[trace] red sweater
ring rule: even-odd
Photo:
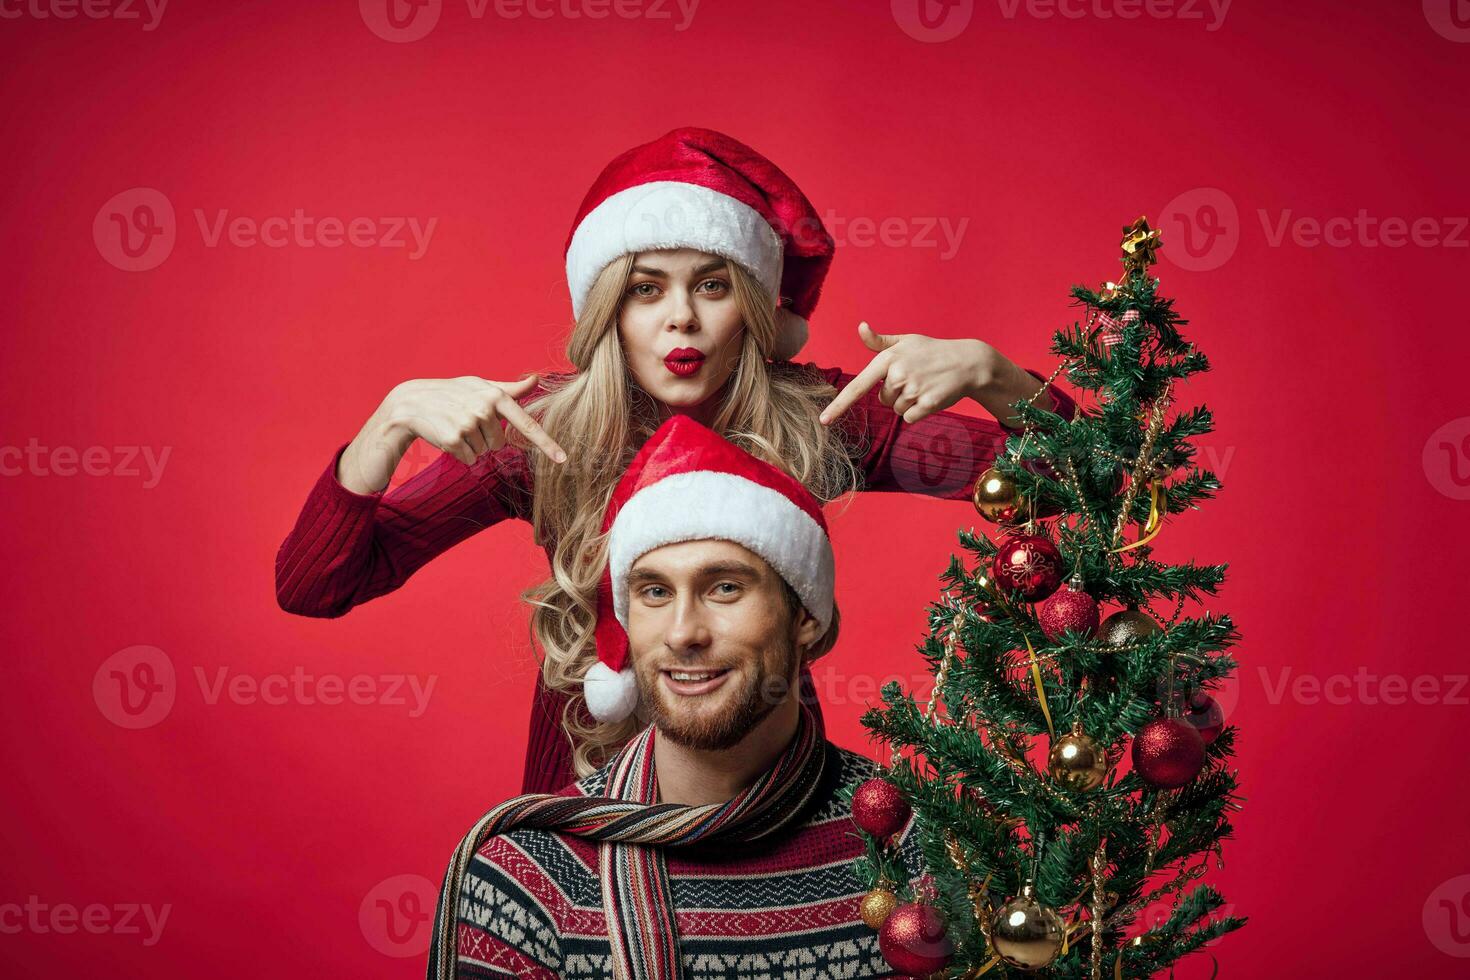
[[[350,441],[339,446],[311,489],[297,520],[278,550],[274,564],[279,607],[290,613],[321,618],[340,617],[356,606],[394,590],[431,559],[479,531],[510,517],[530,521],[530,470],[522,451],[511,446],[482,456],[468,467],[446,452],[398,487],[362,495],[344,488],[336,478],[337,462]],[[877,386],[855,403],[838,424],[850,426],[862,448],[857,464],[865,491],[917,493],[943,499],[968,500],[976,478],[991,464],[1012,430],[994,420],[941,411],[910,425],[879,400]],[[522,792],[555,792],[574,781],[571,742],[559,723],[567,695],[547,689],[538,676],[532,709]],[[1060,414],[1071,419],[1076,404],[1055,385],[1050,390]],[[839,390],[854,376],[835,368],[817,368]]]
[[[860,905],[865,892],[854,869],[865,848],[841,794],[880,772],[871,760],[828,743],[829,767],[809,813],[796,824],[760,841],[666,850],[666,866],[678,933],[681,964],[685,980],[721,980],[732,977],[878,978],[896,976],[880,954],[877,933],[861,922]],[[489,838],[466,869],[458,905],[456,976],[465,980],[602,980],[613,975],[611,946],[599,873],[599,844],[561,832],[521,829]],[[909,879],[924,872],[920,836],[911,817],[894,842]],[[606,791],[607,766],[560,792],[564,795],[600,796]],[[431,949],[437,950],[441,939],[436,915]]]

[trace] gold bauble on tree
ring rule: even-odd
[[[1054,740],[1049,753],[1048,770],[1052,778],[1072,790],[1085,792],[1097,787],[1104,781],[1108,767],[1108,761],[1105,753],[1092,738],[1084,733],[1081,722],[1077,720],[1069,734]]]
[[[1161,628],[1153,618],[1135,608],[1130,608],[1115,613],[1106,618],[1097,629],[1096,638],[1106,645],[1114,647],[1124,647],[1145,639],[1159,632]]]
[[[881,929],[891,913],[898,906],[898,898],[894,892],[880,885],[871,890],[863,899],[860,906],[860,916],[866,925],[875,930]]]
[[[1025,504],[1018,485],[1012,478],[994,467],[984,471],[976,481],[973,494],[973,503],[979,513],[988,521],[999,524],[1013,523],[1022,518]]]
[[[996,467],[990,467],[977,478],[972,495],[972,502],[982,517],[991,522],[1002,525],[1015,525],[1031,519],[1041,520],[1057,516],[1061,511],[1053,501],[1029,499],[1023,494],[1017,481]],[[1043,462],[1033,461],[1024,465],[1040,467],[1042,472],[1049,472]]]
[[[1025,970],[1041,969],[1052,964],[1060,954],[1063,938],[1063,923],[1058,913],[1036,901],[1033,886],[1028,883],[1023,889],[1022,894],[1006,903],[994,913],[991,923],[991,945],[997,955],[1009,965]]]

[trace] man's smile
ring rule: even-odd
[[[710,693],[724,684],[730,672],[729,668],[715,670],[705,669],[666,669],[660,671],[664,686],[673,693],[682,696],[696,696]]]

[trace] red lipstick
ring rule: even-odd
[[[704,353],[694,348],[676,348],[668,353],[664,358],[664,362],[669,371],[680,377],[690,377],[699,371],[706,357]]]

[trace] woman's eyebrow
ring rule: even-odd
[[[723,259],[715,259],[693,270],[693,276],[701,276],[725,268],[727,262]],[[668,278],[668,273],[662,269],[638,265],[633,266],[633,272],[653,277],[664,279]]]

